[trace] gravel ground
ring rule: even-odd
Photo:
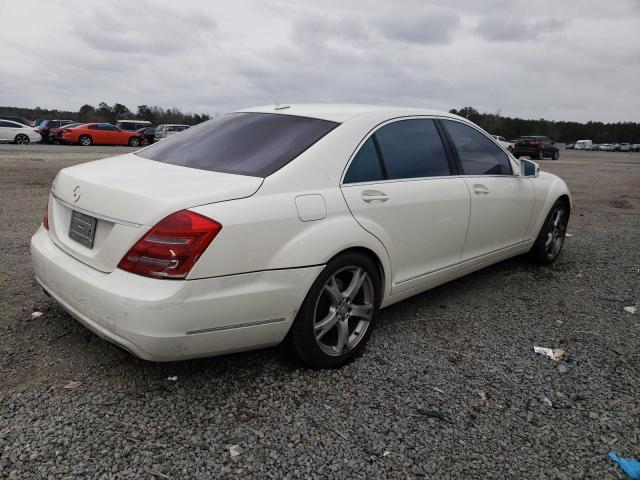
[[[129,150],[122,148],[0,145],[0,241],[0,306],[0,478],[308,478],[337,479],[378,478],[437,478],[620,479],[625,477],[606,456],[609,450],[640,459],[640,313],[626,313],[624,306],[640,306],[640,154],[562,152],[561,161],[542,161],[542,169],[557,173],[569,182],[575,201],[568,240],[557,264],[543,268],[520,258],[504,262],[385,309],[363,357],[337,371],[311,371],[301,368],[284,347],[195,361],[159,365],[138,360],[88,332],[41,292],[32,277],[27,242],[40,223],[50,183],[59,168]],[[566,355],[559,363],[533,352],[533,345],[565,349]],[[30,318],[33,310],[45,312],[39,319]],[[238,445],[240,455],[232,456],[229,448]]]

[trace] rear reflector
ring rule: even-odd
[[[170,215],[159,222],[134,245],[119,263],[118,268],[133,273],[154,278],[171,279],[184,279],[192,267],[221,229],[222,225],[215,221],[199,214],[187,210],[183,210]]]
[[[46,204],[44,215],[42,224],[45,229],[49,230],[48,212],[48,208],[49,206],[47,201],[47,206]]]

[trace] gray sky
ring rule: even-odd
[[[487,113],[501,110],[503,115],[561,120],[640,121],[640,0],[490,0],[372,1],[350,0],[209,2],[178,0],[156,2],[120,0],[98,2],[70,0],[0,0],[0,105],[70,109],[77,110],[83,103],[120,102],[134,110],[141,104],[177,107],[186,111],[214,113],[260,104],[330,101],[420,106],[445,110],[469,105]]]

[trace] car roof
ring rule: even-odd
[[[341,123],[343,123],[357,116],[368,114],[376,114],[387,113],[390,118],[400,116],[425,115],[430,115],[445,116],[453,118],[460,118],[455,115],[445,112],[427,109],[406,107],[357,104],[323,103],[310,103],[306,104],[289,104],[276,106],[274,105],[255,107],[238,110],[237,112],[248,113],[271,113],[297,116],[321,119]]]
[[[0,118],[0,120],[11,123],[18,125],[22,127],[27,126],[23,124],[7,118]]]
[[[144,120],[127,119],[121,119],[116,121],[118,123],[124,122],[129,123],[150,124],[153,122]]]

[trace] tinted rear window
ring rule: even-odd
[[[262,177],[270,175],[291,161],[336,127],[338,123],[317,119],[286,115],[262,113],[232,113],[198,126],[192,127],[177,135],[161,141],[137,153],[141,157],[170,164],[205,170]]]

